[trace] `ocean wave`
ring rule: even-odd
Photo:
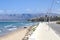
[[[17,26],[13,26],[11,27],[15,27]]]
[[[10,29],[6,29],[9,31],[16,30],[18,28],[8,28]]]
[[[0,30],[0,34],[2,31],[3,30]]]
[[[24,24],[28,26],[33,25],[33,23],[32,23],[28,24]]]
[[[15,26],[12,25],[14,24],[9,24],[11,25],[4,26],[7,31],[17,30],[16,29],[18,28]]]
[[[5,28],[12,27],[13,24],[9,24],[11,25],[4,26]]]

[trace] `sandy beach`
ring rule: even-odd
[[[28,31],[28,30],[30,27],[23,29],[19,29],[6,35],[2,37],[0,37],[0,40],[22,40]]]

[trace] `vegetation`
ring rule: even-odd
[[[60,24],[60,20],[59,22],[55,22],[58,24]]]
[[[46,14],[46,16],[42,16],[38,18],[29,19],[28,21],[34,22],[38,22],[41,21],[41,22],[45,20],[46,21],[48,21],[50,17],[50,22],[51,21],[59,21],[60,20],[60,16],[49,16],[51,17],[47,16]]]
[[[35,31],[39,24],[39,23],[33,27],[32,28],[33,31]]]

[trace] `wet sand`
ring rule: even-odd
[[[28,30],[30,27],[27,28],[19,29],[6,35],[1,37],[0,36],[0,40],[22,40],[28,31]]]

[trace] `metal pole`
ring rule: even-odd
[[[50,8],[48,11],[48,13],[52,13],[52,10],[55,0],[53,0]],[[50,22],[50,14],[49,17],[48,22]]]

